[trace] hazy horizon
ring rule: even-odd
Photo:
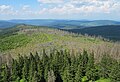
[[[68,21],[66,20],[71,21],[73,20],[74,21],[113,21],[120,22],[120,20],[115,20],[103,19],[33,19],[35,18],[31,19],[26,19],[22,18],[24,19],[1,19],[0,21],[5,21],[18,20],[63,20]]]
[[[21,19],[49,19],[72,20],[111,20],[120,21],[120,1],[118,0],[29,0],[31,1],[25,0],[1,0],[0,3],[0,16],[1,20]]]

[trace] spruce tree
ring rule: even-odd
[[[44,78],[46,82],[47,82],[48,78],[48,72],[49,70],[47,65],[46,64],[44,71]]]
[[[69,82],[69,68],[67,66],[64,70],[63,75],[62,73],[62,78],[63,82]]]
[[[72,82],[73,81],[71,77],[72,75],[70,73],[70,66],[68,66],[70,65],[66,66],[62,74],[62,76],[63,82]]]
[[[83,78],[82,69],[81,67],[83,66],[79,65],[78,64],[77,70],[75,74],[75,82],[82,82],[82,76]]]
[[[35,68],[35,63],[34,59],[33,59],[30,64],[29,69],[29,76],[28,80],[31,82],[32,80],[33,74],[34,76],[34,71],[37,71],[35,70],[36,66]]]
[[[18,74],[18,65],[17,61],[13,59],[12,69],[11,74],[11,80],[14,81],[19,77]]]
[[[86,75],[89,80],[95,81],[97,78],[96,79],[97,76],[95,67],[94,62],[94,54],[90,54],[88,60],[86,71]]]
[[[109,55],[103,55],[103,56],[100,63],[99,68],[100,68],[99,71],[99,75],[103,78],[108,78],[111,71],[112,61],[112,60]]]
[[[113,82],[119,82],[120,80],[120,64],[119,61],[118,63],[116,59],[112,65],[112,67],[110,75],[109,75],[112,81]]]
[[[27,79],[29,78],[27,78],[28,76],[28,71],[29,71],[27,62],[28,61],[24,62],[24,65],[22,69],[22,78]]]
[[[17,71],[18,69],[18,74],[21,79],[22,77],[22,69],[24,64],[24,60],[23,55],[22,57],[19,53],[18,58],[18,67]]]
[[[37,72],[38,71],[34,71],[33,78],[32,76],[31,82],[38,82],[39,78]]]
[[[70,75],[69,76],[70,82],[74,82],[76,69],[73,64],[72,66],[71,64],[69,71]]]
[[[40,82],[44,76],[44,72],[43,65],[41,61],[39,61],[37,65],[37,70],[39,79],[37,80]]]
[[[85,75],[87,66],[88,60],[88,55],[87,51],[84,50],[81,60],[82,62],[82,70],[84,77]]]
[[[8,70],[8,66],[5,64],[3,68],[2,74],[1,72],[3,79],[2,77],[2,82],[9,82],[10,78],[9,79],[10,76]]]

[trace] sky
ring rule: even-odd
[[[81,20],[119,20],[120,22],[120,0],[0,0],[0,20],[20,19],[64,19]]]

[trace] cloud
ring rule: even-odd
[[[24,5],[22,8],[23,11],[26,11],[30,10],[30,6],[28,5]]]
[[[1,14],[6,15],[6,14],[10,16],[15,15],[13,16],[19,17],[17,16],[21,17],[30,16],[35,17],[39,16],[37,17],[65,17],[72,16],[70,17],[78,16],[82,16],[80,17],[87,16],[91,16],[91,14],[94,15],[102,15],[100,14],[107,16],[108,14],[112,14],[110,16],[116,15],[118,13],[120,13],[120,1],[114,0],[38,0],[38,2],[42,5],[40,6],[35,9],[35,7],[32,7],[34,6],[30,4],[26,5],[22,5],[22,7],[20,6],[17,10],[14,6],[6,5],[0,5],[0,16]],[[116,16],[120,16],[120,15],[118,15]]]
[[[3,15],[13,15],[17,12],[13,11],[13,10],[12,6],[8,5],[0,5],[0,14]]]
[[[18,16],[27,15],[36,14],[36,11],[33,12],[30,8],[30,6],[28,5],[24,5],[19,9],[18,10],[13,7],[9,5],[0,5],[0,14],[3,15],[7,15],[11,16],[14,15]]]
[[[50,3],[48,4],[53,3],[63,3],[63,0],[38,0],[38,2],[47,4]]]
[[[51,14],[57,14],[55,13],[63,15],[67,14],[65,15],[70,14],[85,14],[96,13],[100,14],[98,13],[105,13],[107,14],[112,12],[116,10],[118,10],[118,9],[120,6],[120,2],[118,2],[111,0],[72,0],[70,1],[65,3],[60,6],[59,4],[58,6],[51,8],[44,8],[39,12],[42,14],[46,13]]]
[[[7,5],[0,5],[0,12],[4,12],[10,10],[11,10],[11,6]]]
[[[112,12],[115,11],[117,12],[118,9],[120,12],[120,2],[118,2],[114,0],[71,0],[67,1],[63,0],[38,0],[39,2],[44,3],[46,4],[47,3],[55,3],[59,4],[52,7],[45,7],[45,5],[43,4],[43,7],[38,8],[38,10],[32,10],[30,5],[24,5],[20,8],[22,9],[16,10],[14,10],[11,6],[7,5],[1,5],[0,8],[0,12],[4,13],[8,12],[8,14],[21,15],[37,15],[46,14],[46,13],[50,15],[70,15],[81,14],[79,15],[83,14],[81,15],[88,14],[92,14],[90,13],[97,14],[103,13],[107,14]],[[48,4],[46,5],[48,6],[52,4]]]

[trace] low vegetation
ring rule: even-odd
[[[24,46],[29,42],[30,42],[29,36],[28,38],[26,35],[21,35],[23,34],[19,35],[16,35],[3,38],[5,39],[0,39],[0,43],[1,47],[0,45],[0,50],[3,51],[17,48],[18,47]]]

